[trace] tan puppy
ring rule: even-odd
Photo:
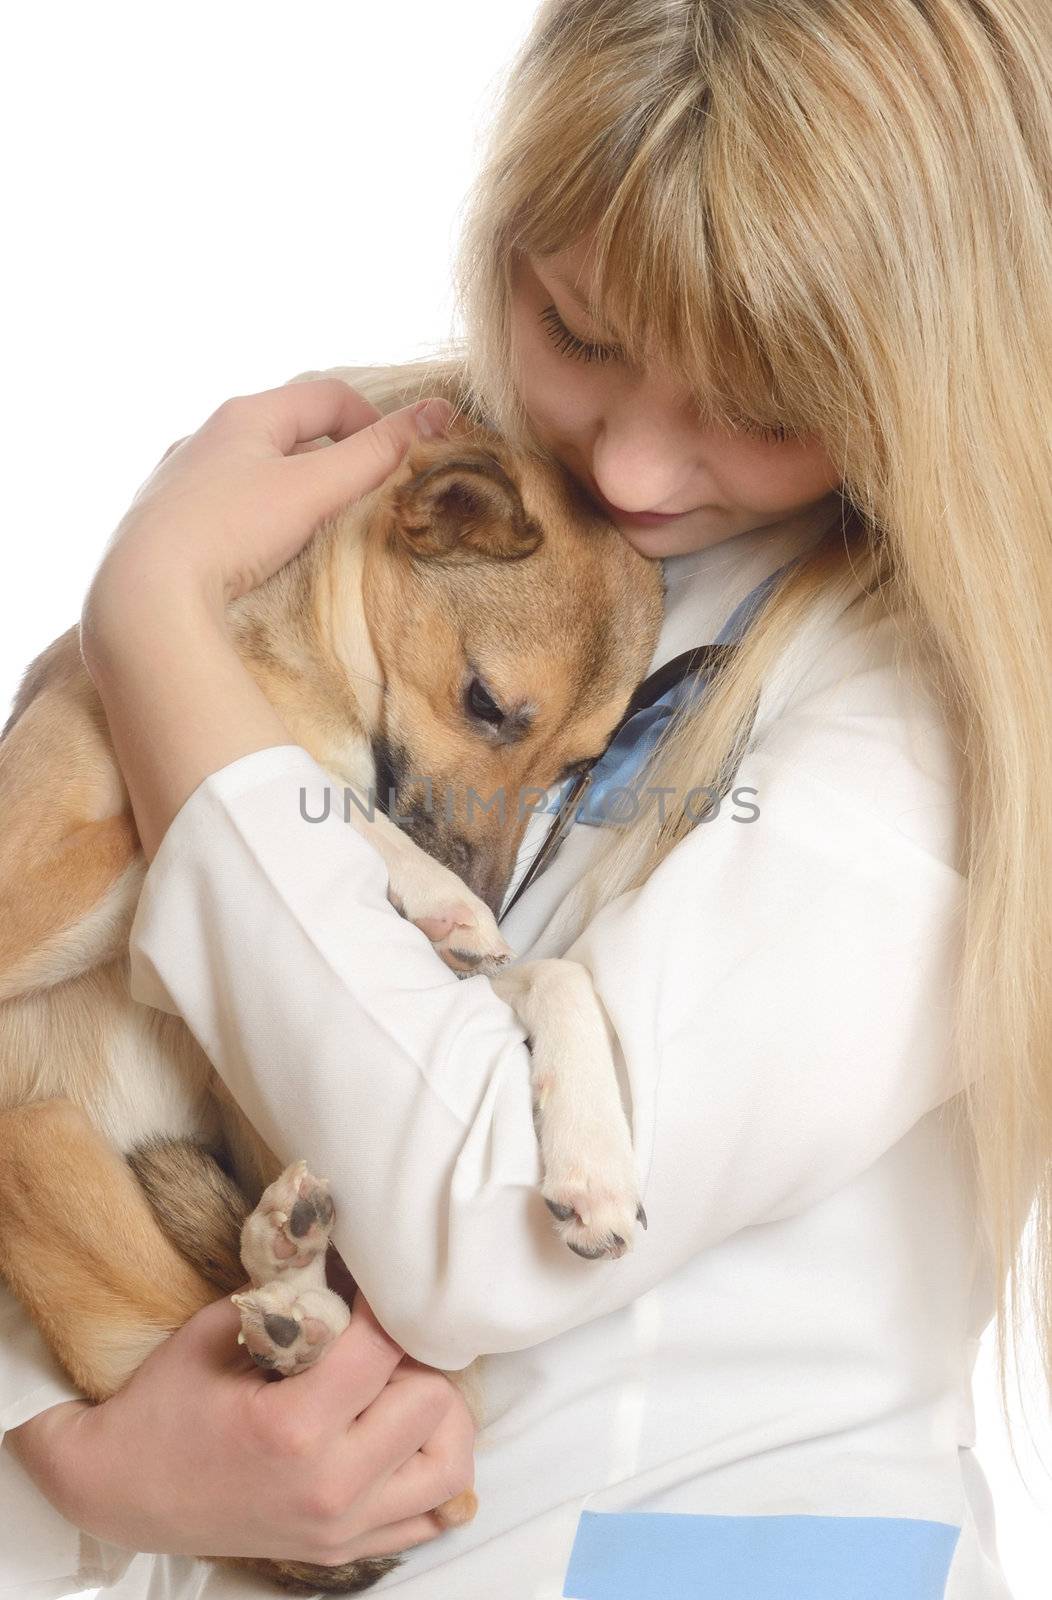
[[[489,972],[530,1033],[547,1200],[569,1245],[583,1255],[620,1254],[630,1241],[638,1207],[630,1141],[602,1018],[585,974],[570,961],[513,965],[495,922],[528,818],[516,799],[590,763],[602,750],[651,658],[662,617],[661,565],[641,558],[550,463],[511,452],[496,435],[460,422],[446,439],[415,443],[386,484],[326,523],[290,564],[228,609],[237,650],[291,733],[342,785],[393,792],[402,825],[349,813],[386,859],[392,904],[425,931],[453,970]],[[94,1400],[111,1395],[165,1336],[209,1301],[251,1279],[260,1291],[242,1297],[244,1338],[256,1360],[288,1373],[308,1364],[346,1323],[346,1306],[323,1287],[332,1200],[302,1164],[284,1173],[239,1113],[183,1022],[131,1000],[126,947],[144,870],[127,794],[73,626],[27,669],[0,746],[0,1268],[77,1384]],[[249,1563],[289,1587],[351,1589],[382,1575],[390,1561],[334,1569]],[[508,797],[504,812],[469,803],[469,792]],[[445,1508],[449,1522],[474,1514],[470,1494]],[[423,775],[444,804],[428,804]]]

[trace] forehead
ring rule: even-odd
[[[592,303],[594,268],[590,252],[579,242],[575,247],[540,258],[549,276],[555,278],[571,297],[583,306]]]

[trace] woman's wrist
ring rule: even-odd
[[[80,636],[83,661],[99,692],[144,854],[151,861],[170,822],[197,786],[213,772],[257,750],[295,741],[235,648],[226,621],[227,603],[259,587],[297,554],[324,520],[379,487],[401,463],[410,445],[447,427],[453,408],[437,398],[385,416],[341,380],[320,378],[226,401],[192,434],[168,451],[139,490],[104,554],[82,611]]]
[[[153,1473],[141,1471],[141,1463],[128,1462],[110,1402],[71,1401],[54,1406],[6,1435],[5,1441],[46,1498],[72,1525],[98,1539],[130,1549],[157,1550],[165,1547],[163,1520],[150,1498],[156,1496]]]
[[[85,662],[95,682],[104,674],[133,669],[138,654],[149,656],[159,628],[167,631],[175,624],[211,629],[219,636],[229,637],[225,616],[226,602],[219,574],[199,573],[165,555],[164,541],[155,537],[149,540],[124,539],[103,558],[87,594],[80,619],[80,647]]]
[[[84,1440],[83,1419],[95,1409],[88,1401],[70,1400],[51,1406],[5,1434],[4,1444],[51,1504],[76,1526],[85,1526],[79,1519],[83,1496],[81,1453]]]

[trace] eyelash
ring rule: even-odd
[[[791,431],[783,427],[773,427],[769,428],[746,421],[740,421],[735,425],[742,431],[770,442],[785,442],[791,435]]]
[[[574,359],[580,359],[589,362],[604,362],[618,357],[619,352],[616,348],[587,342],[574,335],[565,325],[553,303],[540,314],[540,319],[548,328],[549,334],[559,351],[568,355]]]
[[[549,335],[559,351],[573,359],[601,363],[621,357],[619,349],[585,341],[572,333],[561,319],[555,305],[551,303],[540,315],[540,321],[547,327]],[[780,427],[767,428],[742,419],[735,425],[743,432],[771,443],[783,442],[790,437],[790,430]]]

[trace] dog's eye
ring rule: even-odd
[[[467,708],[471,715],[492,725],[500,725],[505,719],[505,714],[486,689],[478,678],[474,678],[467,689],[466,700]]]

